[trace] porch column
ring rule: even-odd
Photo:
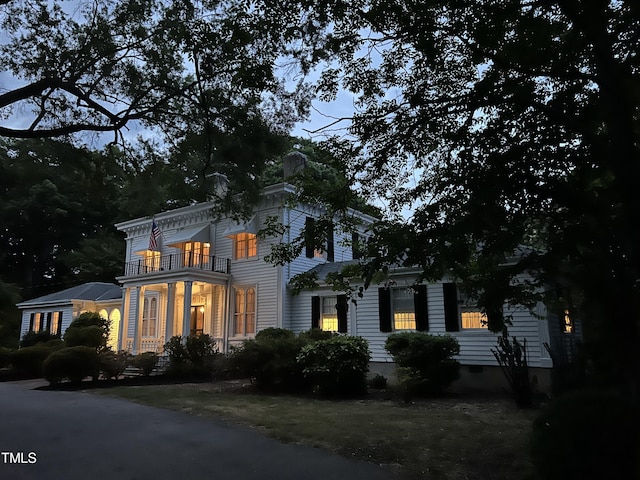
[[[140,333],[143,312],[144,300],[144,294],[145,290],[143,286],[139,286],[135,288],[137,293],[134,311],[134,335],[132,349],[132,354],[136,354],[140,352],[141,331]]]
[[[165,335],[165,343],[169,341],[169,340],[173,335],[174,311],[175,307],[175,291],[176,283],[171,281],[168,285],[167,301],[166,310]]]
[[[538,323],[539,328],[540,356],[540,366],[549,368],[553,367],[553,362],[548,351],[544,346],[545,343],[550,344],[548,308],[540,302],[537,307],[537,312],[540,319]]]
[[[127,346],[129,318],[129,314],[131,295],[131,287],[125,287],[123,294],[121,322],[120,329],[118,333],[118,350],[126,350]]]
[[[191,307],[192,297],[192,286],[193,282],[188,280],[184,282],[184,303],[183,318],[182,335],[186,337],[190,332]]]

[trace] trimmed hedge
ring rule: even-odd
[[[113,378],[116,379],[122,375],[129,364],[130,355],[127,351],[114,352],[109,349],[98,354],[99,369],[105,379],[109,379]]]
[[[451,357],[458,354],[460,350],[457,339],[449,335],[437,336],[419,332],[403,332],[390,335],[385,344],[385,348],[392,356],[398,367],[398,377],[407,395],[417,394],[430,395],[435,395],[443,393],[449,385],[459,377],[459,363]]]
[[[0,368],[3,368],[10,365],[11,364],[11,360],[12,350],[8,348],[2,347],[0,347]]]
[[[84,346],[76,346],[72,347],[67,347],[51,353],[42,364],[43,377],[52,384],[56,384],[65,379],[69,379],[70,383],[78,384],[86,377],[90,376],[97,377],[99,366],[98,355],[95,348]]]
[[[11,353],[11,364],[15,373],[31,377],[40,377],[42,374],[42,365],[44,361],[51,353],[64,347],[64,343],[60,340],[53,340],[43,343],[39,343],[33,346],[21,348]]]
[[[158,362],[159,356],[152,352],[145,352],[133,356],[130,360],[130,365],[139,369],[144,376],[149,376],[152,372]]]
[[[197,336],[183,337],[179,335],[171,337],[168,342],[164,344],[164,351],[169,355],[169,365],[165,373],[168,377],[179,378],[190,378],[205,379],[211,377],[219,354],[214,340],[208,334],[204,334]]]

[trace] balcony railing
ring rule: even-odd
[[[167,271],[188,268],[221,273],[229,274],[230,270],[230,260],[225,258],[218,257],[211,255],[205,255],[191,252],[180,253],[146,258],[131,262],[125,263],[124,272],[124,276],[133,276],[156,272]]]

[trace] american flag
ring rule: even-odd
[[[149,250],[158,250],[158,239],[159,239],[161,235],[161,231],[153,219],[151,232],[149,242]]]

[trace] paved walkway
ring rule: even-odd
[[[391,480],[394,476],[373,465],[349,460],[318,449],[281,444],[250,429],[227,425],[214,419],[194,416],[80,392],[60,392],[31,390],[37,384],[26,382],[0,383],[0,453],[0,479],[67,480],[201,480],[253,480],[315,480],[346,479]]]

